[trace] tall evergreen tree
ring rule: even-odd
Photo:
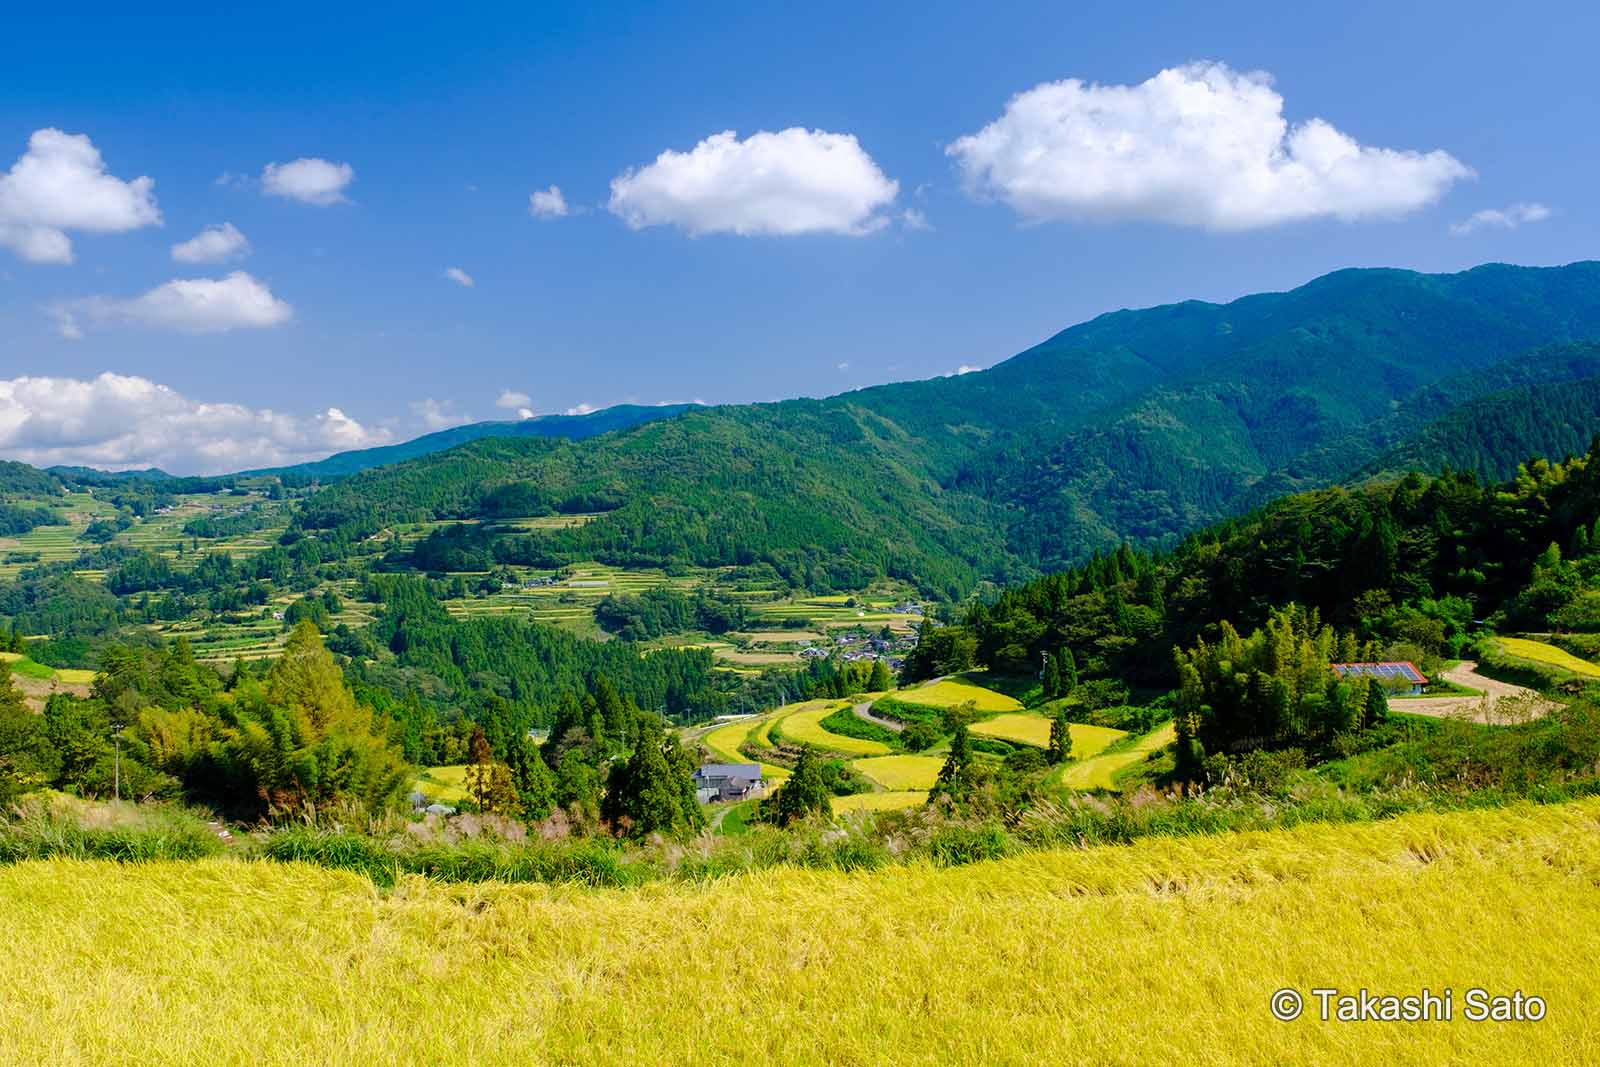
[[[947,797],[959,801],[965,799],[970,792],[972,782],[973,750],[967,723],[964,717],[956,722],[952,736],[948,755],[928,796],[928,803],[934,803],[939,797]]]
[[[814,815],[832,816],[831,801],[820,763],[810,745],[802,745],[799,757],[790,777],[779,789],[773,800],[779,825],[787,825]]]
[[[1058,709],[1051,722],[1048,750],[1048,759],[1051,764],[1060,764],[1071,758],[1072,742],[1069,722],[1063,709]]]

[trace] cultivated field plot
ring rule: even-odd
[[[926,790],[875,792],[831,797],[832,812],[837,816],[860,812],[888,811],[921,806],[928,800]]]
[[[1542,664],[1585,677],[1594,678],[1600,677],[1600,666],[1575,656],[1555,646],[1542,642],[1525,638],[1509,637],[1499,637],[1494,639],[1509,655]]]
[[[1043,748],[1048,746],[1051,729],[1051,719],[1029,711],[1003,714],[971,724],[970,733]],[[1074,758],[1090,758],[1127,734],[1124,730],[1074,723],[1069,726]]]
[[[756,717],[750,717],[718,726],[704,733],[700,739],[715,760],[730,763],[747,763],[753,761],[739,749],[758,726],[767,725],[766,721]],[[763,761],[760,765],[763,775],[771,785],[789,778],[789,770]]]
[[[927,790],[932,787],[945,760],[943,756],[932,756],[898,754],[852,760],[851,766],[873,781],[890,791]]]
[[[467,765],[445,765],[422,768],[413,788],[423,793],[432,801],[449,805],[454,805],[467,797],[465,778]]]
[[[68,525],[38,527],[24,534],[13,537],[0,537],[0,579],[12,579],[26,567],[75,559],[82,551],[91,546],[78,539],[93,519],[116,516],[116,509],[87,493],[73,493],[50,499],[50,506],[63,513]]]
[[[1011,697],[960,678],[949,678],[935,682],[894,691],[890,696],[905,703],[938,708],[953,708],[972,702],[979,712],[1010,712],[1023,710],[1021,703]]]
[[[779,710],[774,716],[776,731],[789,741],[799,744],[809,744],[826,751],[868,756],[888,754],[892,749],[880,742],[835,734],[822,728],[819,721],[838,709],[850,707],[850,700],[814,700]]]
[[[354,873],[222,858],[189,863],[29,862],[0,869],[0,982],[8,992],[0,1023],[0,1062],[42,1067],[88,1063],[279,1066],[344,1063],[508,1065],[726,1062],[810,1065],[1147,1064],[1162,1050],[1186,1050],[1200,1064],[1596,1064],[1600,1050],[1591,1007],[1600,1000],[1600,801],[1244,834],[1138,840],[1130,845],[1044,853],[947,870],[919,865],[852,874],[785,869],[636,891],[437,884],[416,876],[383,893]],[[1397,1025],[1322,1023],[1310,987],[1416,993],[1423,985],[1457,990],[1454,1021]],[[1469,987],[1538,993],[1549,1007],[1540,1023],[1469,1023],[1459,1009]],[[1310,1010],[1289,1024],[1271,1017],[1268,998],[1282,987],[1300,990]],[[759,964],[727,970],[752,944],[762,946]]]
[[[1175,726],[1170,722],[1141,738],[1128,748],[1067,764],[1059,773],[1059,784],[1078,790],[1103,790],[1112,791],[1117,788],[1116,777],[1120,772],[1145,760],[1152,753],[1164,748],[1175,740]]]
[[[876,630],[886,625],[896,633],[907,633],[924,618],[917,612],[895,610],[905,606],[914,599],[909,590],[892,583],[876,585],[869,591],[855,594],[829,594],[779,600],[775,591],[771,603],[751,605],[767,625],[777,626],[786,620],[807,620],[812,623],[806,636],[821,638],[827,631],[860,627]]]

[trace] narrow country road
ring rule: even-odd
[[[1515,699],[1520,707],[1525,700],[1528,717],[1539,717],[1558,705],[1543,699],[1533,690],[1493,679],[1478,673],[1476,662],[1464,660],[1443,673],[1443,678],[1457,685],[1481,691],[1483,696],[1449,696],[1392,699],[1390,706],[1393,711],[1437,717],[1466,716],[1479,721],[1496,722],[1505,720],[1496,710],[1502,700]]]
[[[871,711],[871,702],[864,702],[853,705],[852,710],[855,716],[865,721],[882,727],[897,733],[903,731],[905,725],[896,721],[876,716]]]

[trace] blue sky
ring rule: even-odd
[[[84,136],[100,156],[122,221],[82,227],[71,189],[1,187],[0,278],[0,453],[33,461],[217,471],[401,438],[451,422],[633,402],[770,400],[987,366],[1072,323],[1110,309],[1286,288],[1345,265],[1455,270],[1489,260],[1550,264],[1595,256],[1600,135],[1590,74],[1600,15],[1593,4],[1121,4],[818,4],[804,5],[389,5],[360,12],[297,4],[221,17],[213,4],[152,14],[115,7],[12,13],[0,52],[0,173],[25,154],[40,129]],[[1234,168],[1226,152],[1197,169],[1166,149],[1212,153],[1164,125],[1158,72],[1187,70],[1166,88],[1209,84],[1228,100],[1280,96],[1289,155],[1310,158],[1294,131],[1319,118],[1357,145],[1414,154],[1374,158],[1332,176]],[[1087,108],[1142,147],[1114,164],[1055,143],[1041,165],[1030,141]],[[211,262],[177,262],[171,248],[223,223],[244,236],[250,253]],[[266,167],[308,158],[354,178],[333,192],[311,172],[293,195],[274,195]],[[568,214],[536,217],[529,196],[559,186]],[[47,229],[70,241],[71,263],[33,243]],[[1200,139],[1226,140],[1254,120],[1226,116]],[[224,279],[243,271],[219,290],[170,290],[171,282]],[[738,135],[717,160],[703,142],[726,130]],[[774,187],[748,175],[774,163],[789,176]],[[1069,78],[1085,83],[1075,91],[1035,91]],[[950,150],[995,122],[990,140]]]

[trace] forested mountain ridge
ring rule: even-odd
[[[949,596],[976,582],[1056,568],[1126,540],[1155,546],[1279,494],[1345,480],[1461,405],[1518,386],[1590,377],[1600,372],[1594,348],[1562,345],[1600,336],[1600,262],[1553,268],[1487,266],[1451,276],[1392,270],[1345,270],[1285,293],[1261,294],[1222,305],[1193,302],[1099,316],[983,372],[867,389],[830,398],[703,409],[583,441],[486,440],[352,478],[309,499],[300,520],[307,529],[441,517],[496,517],[508,495],[539,511],[605,513],[582,527],[513,537],[496,550],[509,561],[549,564],[584,558],[651,565],[771,563],[797,584],[843,586],[874,573],[904,577]]]
[[[330,479],[439,452],[473,440],[489,437],[559,437],[581,439],[676,415],[696,405],[691,404],[645,405],[622,404],[583,414],[545,415],[512,421],[485,421],[452,427],[396,444],[337,453],[324,459],[280,468],[268,468],[241,472],[241,476],[272,474],[289,477]]]

